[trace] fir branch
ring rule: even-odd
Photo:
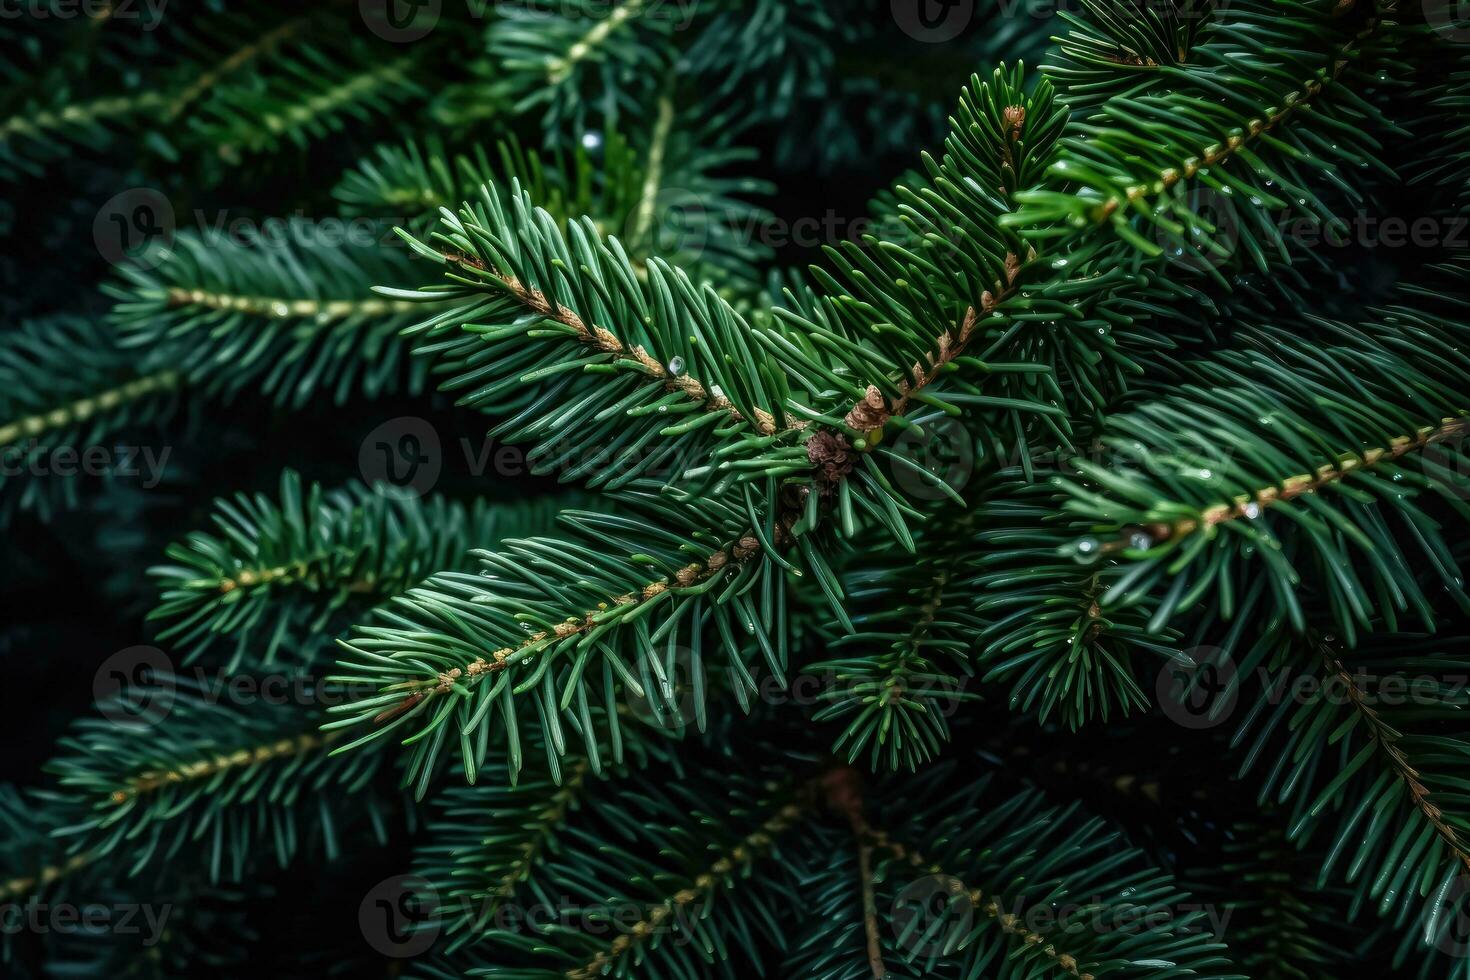
[[[641,372],[660,382],[667,391],[680,394],[707,412],[724,414],[733,422],[745,422],[745,417],[724,395],[711,392],[700,380],[685,373],[673,371],[641,345],[629,345],[605,327],[584,322],[578,314],[551,301],[541,290],[524,284],[512,276],[492,272],[477,258],[455,254],[442,254],[446,260],[462,269],[494,276],[520,305],[532,312],[570,328],[576,341],[596,351],[613,357],[615,367]],[[755,429],[764,435],[774,434],[777,428],[774,416],[757,405],[752,411]],[[800,428],[799,421],[790,428]]]
[[[1245,746],[1241,774],[1258,773],[1261,797],[1289,805],[1288,839],[1302,845],[1320,831],[1332,839],[1318,877],[1319,889],[1341,873],[1354,888],[1353,912],[1371,903],[1381,915],[1401,921],[1421,902],[1427,919],[1424,936],[1435,937],[1452,884],[1470,868],[1465,841],[1470,830],[1463,789],[1455,777],[1469,748],[1457,725],[1467,700],[1460,678],[1466,667],[1463,641],[1400,635],[1375,637],[1358,650],[1343,650],[1337,640],[1319,635],[1292,642],[1265,634],[1239,662],[1245,667],[1266,658],[1266,687],[1235,734],[1234,745]],[[1302,675],[1317,681],[1310,689],[1299,686]]]
[[[317,21],[311,13],[286,20],[274,26],[253,40],[235,49],[207,70],[202,72],[170,99],[164,114],[165,121],[173,123],[192,105],[227,77],[259,59],[268,57]],[[340,4],[342,0],[329,0]]]
[[[1402,735],[1387,723],[1370,702],[1370,697],[1324,639],[1319,645],[1329,673],[1341,682],[1351,707],[1360,716],[1370,733],[1370,739],[1378,748],[1387,765],[1407,787],[1412,803],[1459,863],[1470,873],[1470,849],[1453,826],[1446,820],[1443,811],[1430,799],[1431,793],[1399,744]]]
[[[91,855],[92,862],[123,860],[130,876],[158,861],[178,860],[179,848],[188,840],[205,840],[197,852],[212,881],[242,879],[257,857],[256,836],[274,827],[269,836],[277,862],[284,866],[304,847],[321,847],[330,860],[339,855],[339,824],[369,816],[380,829],[383,801],[367,790],[386,767],[384,754],[360,753],[344,761],[324,751],[336,737],[313,734],[296,705],[246,708],[216,703],[201,689],[176,677],[170,686],[147,690],[143,696],[168,703],[169,713],[140,740],[137,730],[105,719],[82,718],[60,743],[61,753],[48,764],[60,787],[49,794],[47,815],[55,836],[68,842],[69,853]]]
[[[469,549],[509,536],[551,529],[558,503],[555,499],[495,506],[479,502],[468,508],[439,497],[406,498],[355,485],[327,493],[319,484],[303,484],[296,472],[283,471],[277,500],[245,495],[217,502],[214,534],[197,532],[165,551],[172,563],[148,569],[163,594],[150,619],[160,624],[159,639],[183,647],[188,661],[205,657],[227,641],[234,646],[227,663],[231,670],[248,661],[269,665],[286,650],[296,663],[310,663],[325,639],[376,604],[403,592],[435,573],[470,567]]]
[[[410,364],[397,335],[423,307],[371,295],[373,283],[416,280],[408,255],[353,239],[342,245],[324,240],[309,222],[292,220],[242,241],[224,233],[180,233],[168,258],[156,269],[123,267],[123,282],[104,287],[118,301],[111,314],[125,350],[137,351],[145,367],[170,366],[202,393],[228,396],[253,385],[287,405],[300,406],[323,388],[341,402],[356,388],[371,396],[402,387],[414,392],[423,383],[423,366]]]
[[[1335,463],[1324,463],[1314,473],[1295,475],[1276,480],[1261,489],[1236,496],[1234,504],[1217,504],[1206,508],[1196,517],[1143,525],[1143,530],[1156,544],[1176,540],[1197,533],[1212,534],[1215,527],[1231,521],[1257,519],[1266,508],[1289,502],[1302,495],[1316,493],[1357,473],[1365,473],[1381,463],[1390,463],[1407,454],[1420,451],[1439,442],[1457,440],[1470,431],[1470,417],[1445,418],[1439,425],[1421,427],[1415,434],[1395,437],[1384,447],[1376,447],[1340,456]],[[1129,541],[1138,531],[1132,531],[1128,535],[1104,542],[1099,547],[1104,554],[1118,552],[1134,546]]]
[[[1149,606],[1153,630],[1222,589],[1221,617],[1232,617],[1237,598],[1250,591],[1239,569],[1265,568],[1268,586],[1299,632],[1306,628],[1300,600],[1303,558],[1313,562],[1312,584],[1326,590],[1337,626],[1350,638],[1380,615],[1386,628],[1394,630],[1398,611],[1411,608],[1428,623],[1433,613],[1409,561],[1383,521],[1387,515],[1402,521],[1452,596],[1463,596],[1463,585],[1437,526],[1406,491],[1440,500],[1464,514],[1456,464],[1463,449],[1450,441],[1464,432],[1470,409],[1464,402],[1455,339],[1462,331],[1455,313],[1424,310],[1409,329],[1394,310],[1380,310],[1360,325],[1317,319],[1307,325],[1322,341],[1275,326],[1238,330],[1247,346],[1212,360],[1181,365],[1192,382],[1175,388],[1172,395],[1111,418],[1103,443],[1117,458],[1107,465],[1078,461],[1080,480],[1061,479],[1064,507],[1094,531],[1059,550],[1084,562],[1122,558],[1128,563],[1105,576],[1123,586],[1108,589],[1103,607]],[[1374,604],[1359,574],[1385,590]],[[1415,434],[1386,440],[1385,435],[1410,425]]]
[[[68,856],[62,864],[44,866],[36,875],[9,879],[0,883],[0,901],[9,901],[34,895],[67,877],[93,864],[97,859],[97,855],[91,852],[83,852]]]
[[[211,778],[223,773],[262,766],[278,760],[306,756],[322,750],[338,738],[333,732],[318,736],[312,732],[268,743],[221,753],[209,758],[203,758],[174,768],[146,770],[127,776],[123,784],[109,794],[109,801],[123,805],[136,798],[165,788]]]
[[[176,371],[160,370],[93,395],[85,396],[38,414],[22,418],[0,427],[0,444],[8,445],[26,437],[38,437],[50,431],[71,428],[91,422],[98,416],[113,412],[132,402],[155,395],[172,391],[179,386],[180,378]]]
[[[114,332],[95,320],[70,317],[54,317],[26,322],[0,339],[0,449],[5,451],[15,471],[0,478],[0,523],[7,522],[16,511],[34,511],[43,518],[58,509],[74,508],[80,499],[81,479],[53,471],[32,477],[20,462],[32,453],[72,452],[84,460],[91,447],[102,446],[133,427],[146,431],[172,415],[185,380],[174,365],[142,365],[120,346]]]
[[[612,964],[649,937],[659,925],[672,916],[676,918],[679,910],[703,901],[719,887],[726,884],[738,875],[743,875],[751,864],[767,856],[778,837],[792,828],[803,815],[802,807],[789,802],[745,836],[730,850],[692,878],[690,887],[681,889],[660,903],[650,906],[627,933],[617,936],[605,950],[601,950],[582,966],[572,968],[564,974],[570,980],[592,980],[605,974]]]

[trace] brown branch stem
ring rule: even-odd
[[[1443,441],[1460,437],[1470,431],[1470,417],[1445,418],[1438,426],[1421,428],[1412,436],[1403,436],[1392,439],[1387,447],[1375,447],[1358,454],[1346,454],[1333,463],[1322,464],[1314,473],[1291,476],[1275,485],[1236,497],[1232,504],[1218,504],[1205,509],[1195,518],[1185,518],[1172,522],[1155,522],[1142,527],[1155,543],[1179,538],[1242,518],[1254,518],[1268,508],[1326,488],[1356,473]],[[1102,552],[1109,553],[1129,548],[1131,532],[1126,532],[1118,538],[1103,545]]]

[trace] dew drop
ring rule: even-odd
[[[589,130],[582,135],[581,139],[581,143],[584,148],[588,150],[596,150],[602,147],[604,140],[600,132],[593,130]]]
[[[683,358],[679,356],[674,356],[667,364],[668,373],[673,376],[678,376],[682,374],[685,366]]]
[[[1254,502],[1249,502],[1243,509],[1242,513],[1248,519],[1254,520],[1260,516],[1261,509],[1258,503]]]
[[[1131,550],[1146,550],[1152,546],[1153,540],[1146,532],[1138,531],[1131,534],[1128,539],[1128,544]]]

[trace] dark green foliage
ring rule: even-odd
[[[977,507],[966,541],[977,553],[1000,553],[1005,559],[974,570],[958,587],[972,598],[981,631],[976,648],[985,679],[1010,684],[1010,706],[1046,720],[1054,715],[1075,730],[1093,717],[1104,720],[1146,708],[1152,699],[1140,677],[1152,679],[1166,660],[1181,660],[1177,633],[1170,630],[1151,631],[1136,610],[1104,610],[1101,604],[1108,585],[1098,570],[1079,565],[1058,552],[1056,542],[1066,522],[1039,487],[1003,482],[993,497]]]
[[[484,566],[480,575],[445,573],[413,590],[348,640],[337,683],[381,689],[379,694],[336,707],[332,731],[376,718],[387,722],[360,736],[374,741],[404,726],[421,733],[410,774],[423,775],[456,741],[470,781],[485,762],[492,729],[507,732],[511,770],[522,767],[521,719],[534,724],[553,753],[566,753],[569,739],[580,742],[593,770],[622,759],[620,707],[637,712],[641,721],[672,730],[705,729],[707,691],[719,685],[746,703],[764,672],[784,678],[795,631],[779,566],[758,557],[763,547],[756,537],[743,534],[748,513],[736,503],[706,499],[686,505],[682,528],[654,509],[657,499],[647,492],[622,498],[627,508],[615,514],[571,511],[562,515],[573,535],[508,541],[495,551],[477,553]],[[598,747],[603,739],[612,747],[609,761]]]
[[[373,285],[411,284],[418,276],[406,250],[384,247],[380,230],[353,224],[343,233],[310,222],[293,220],[265,226],[243,239],[227,231],[182,231],[156,269],[125,264],[120,270],[124,283],[107,287],[118,302],[111,315],[123,348],[145,364],[166,364],[198,386],[231,396],[249,387],[286,406],[301,406],[321,390],[340,403],[359,390],[370,397],[397,390],[419,391],[425,366],[411,363],[395,336],[413,320],[417,307],[368,294]]]
[[[90,318],[59,316],[24,323],[0,336],[0,447],[5,453],[4,474],[0,476],[0,522],[8,521],[16,510],[33,510],[44,519],[57,507],[74,508],[89,476],[106,476],[123,467],[117,452],[96,454],[91,450],[106,447],[111,435],[131,429],[145,432],[172,416],[184,378],[174,365],[160,362],[150,368],[140,365],[103,323]]]
[[[1464,583],[1470,492],[1466,261],[1465,45],[1440,12],[1366,0],[1090,0],[1054,19],[1023,3],[893,5],[877,0],[588,0],[416,6],[410,39],[395,4],[261,4],[233,12],[205,0],[146,29],[55,20],[25,35],[0,22],[0,177],[21,190],[0,214],[17,269],[37,271],[21,302],[57,312],[0,332],[0,445],[99,446],[170,423],[179,397],[222,438],[253,437],[268,479],[198,453],[171,479],[195,532],[155,549],[153,631],[167,669],[143,679],[90,649],[36,666],[10,643],[15,688],[85,702],[87,674],[129,682],[72,721],[35,788],[0,792],[0,888],[6,898],[121,901],[143,894],[191,908],[163,948],[133,956],[119,937],[8,936],[5,962],[20,975],[198,975],[279,950],[287,975],[382,975],[379,878],[411,870],[432,900],[409,929],[416,958],[387,969],[403,976],[1074,980],[1418,975],[1469,980],[1470,852]],[[75,563],[16,602],[54,619],[115,588],[152,509],[76,482],[5,472],[0,509],[24,547]],[[360,484],[363,430],[421,410],[437,432],[462,422],[431,382],[529,464],[428,498]],[[89,254],[64,281],[29,254],[85,232],[95,201],[154,186],[196,223],[104,270]],[[1333,229],[1358,215],[1430,222],[1431,239],[1333,241]],[[818,266],[771,239],[831,207]],[[307,930],[270,915],[275,895],[316,902]],[[867,225],[841,213],[881,187]],[[287,465],[342,482],[328,492]]]
[[[1102,441],[1112,457],[1104,464],[1079,461],[1080,480],[1061,480],[1066,508],[1099,533],[1077,539],[1068,549],[1081,561],[1118,556],[1105,606],[1148,604],[1154,628],[1195,607],[1207,595],[1226,619],[1266,589],[1299,631],[1307,620],[1299,592],[1304,579],[1324,592],[1332,617],[1349,640],[1379,615],[1392,626],[1405,610],[1427,622],[1432,614],[1418,571],[1426,560],[1443,587],[1464,603],[1461,578],[1436,519],[1424,511],[1425,498],[1436,497],[1464,517],[1464,368],[1459,321],[1420,306],[1413,313],[1389,311],[1359,326],[1316,320],[1301,325],[1314,334],[1273,327],[1242,330],[1241,348],[1185,369],[1197,382],[1110,419]]]
[[[862,762],[874,770],[914,769],[939,756],[950,737],[949,718],[978,696],[969,689],[969,652],[974,625],[970,595],[960,580],[961,556],[945,538],[948,533],[963,533],[962,528],[938,523],[931,536],[920,539],[920,561],[905,554],[893,555],[886,566],[849,570],[844,576],[843,590],[852,608],[853,632],[835,636],[826,644],[830,657],[804,667],[805,680],[819,684],[818,705],[812,720],[838,722],[846,726],[834,743],[833,751],[852,763]]]
[[[1342,879],[1354,886],[1354,905],[1371,905],[1400,922],[1412,918],[1421,902],[1430,904],[1424,932],[1432,937],[1441,930],[1440,918],[1458,916],[1464,896],[1458,882],[1469,858],[1462,773],[1470,747],[1461,720],[1470,697],[1465,682],[1469,674],[1463,641],[1397,635],[1376,638],[1362,650],[1343,651],[1332,636],[1313,636],[1269,654],[1252,652],[1241,666],[1264,667],[1264,691],[1234,737],[1244,752],[1242,770],[1261,779],[1261,798],[1282,807],[1288,839],[1304,842],[1321,833],[1327,852],[1316,885]],[[1397,834],[1372,833],[1373,825],[1399,827]]]
[[[556,510],[551,501],[535,500],[519,505],[489,505],[479,500],[468,508],[440,497],[407,497],[389,487],[352,487],[326,494],[316,483],[303,487],[297,473],[284,471],[278,501],[258,495],[218,501],[214,533],[197,532],[166,550],[167,557],[177,563],[150,569],[162,597],[151,618],[164,624],[157,638],[185,652],[187,662],[202,657],[227,638],[234,648],[226,658],[231,670],[245,662],[269,664],[279,657],[298,663],[311,663],[329,636],[344,626],[344,617],[359,615],[437,572],[468,564],[470,548],[496,544],[503,536],[551,529]]]
[[[66,843],[68,856],[85,855],[91,861],[114,860],[132,875],[150,866],[196,862],[207,870],[211,880],[241,881],[251,863],[265,855],[284,865],[304,848],[328,861],[340,856],[340,835],[353,820],[373,826],[381,839],[387,800],[366,790],[386,761],[380,752],[335,757],[327,751],[333,738],[314,731],[313,716],[296,697],[308,704],[326,695],[314,684],[282,684],[249,709],[220,700],[220,689],[181,678],[160,678],[156,687],[129,691],[117,701],[100,705],[104,717],[80,719],[51,766],[58,788],[52,805],[57,836]],[[136,724],[118,723],[135,703],[147,706]]]

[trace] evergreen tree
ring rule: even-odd
[[[998,0],[523,0],[501,3],[41,3],[0,22],[0,227],[6,325],[0,332],[0,516],[9,536],[2,654],[10,670],[12,765],[0,786],[0,963],[15,977],[369,976],[543,978],[1306,978],[1363,975],[1470,978],[1470,599],[1464,588],[1470,506],[1470,130],[1465,120],[1470,28],[1436,0],[1086,0],[1054,11]]]

